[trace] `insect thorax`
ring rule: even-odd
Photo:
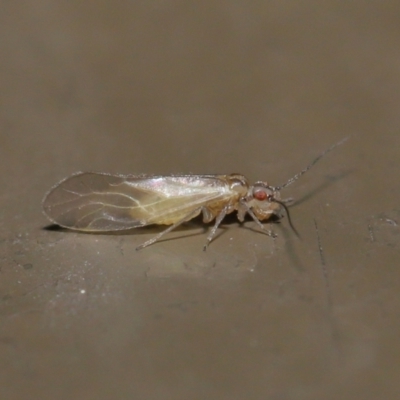
[[[226,177],[226,179],[228,183],[231,190],[236,192],[242,197],[246,196],[248,192],[249,188],[249,184],[247,180],[243,175],[234,173]]]

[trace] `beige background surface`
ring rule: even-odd
[[[400,394],[400,286],[399,255],[400,233],[399,179],[400,135],[400,3],[396,1],[127,1],[36,1],[2,2],[0,17],[0,185],[0,399],[276,399],[398,399]],[[160,231],[157,227],[119,235],[92,235],[44,229],[48,224],[40,209],[43,194],[60,179],[78,170],[126,173],[243,173],[251,180],[264,180],[277,185],[296,173],[322,151],[345,136],[351,140],[327,156],[284,194],[298,199],[290,213],[302,237],[300,241],[289,229],[286,218],[272,228],[280,235],[276,241],[258,233],[250,220],[241,228],[233,218],[228,220],[206,254],[202,250],[206,234],[200,222],[195,220],[150,248],[137,253],[134,247]]]

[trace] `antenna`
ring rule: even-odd
[[[281,205],[284,209],[288,218],[288,221],[291,228],[294,232],[299,239],[300,237],[300,236],[297,230],[294,226],[292,222],[289,210],[285,203],[282,201],[274,199],[270,200],[274,202],[275,202]]]
[[[333,145],[323,152],[312,161],[308,166],[288,180],[287,182],[282,185],[275,187],[274,189],[279,191],[280,190],[290,185],[296,181],[321,159],[323,157],[328,153],[338,146],[342,144],[347,141],[349,138],[348,136],[340,141]]]

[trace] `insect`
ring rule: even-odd
[[[282,209],[286,213],[290,225],[297,235],[297,232],[292,223],[287,205],[293,199],[281,199],[280,190],[295,182],[326,154],[344,142],[347,138],[330,147],[313,160],[309,165],[280,186],[272,186],[265,182],[260,181],[250,184],[244,176],[239,174],[221,175],[166,175],[162,176],[142,175],[115,175],[103,173],[79,172],[61,181],[46,194],[43,201],[43,211],[50,221],[62,227],[78,231],[95,232],[120,231],[152,224],[169,225],[169,227],[136,248],[138,250],[153,244],[166,234],[185,222],[201,214],[205,224],[215,220],[214,225],[208,235],[203,249],[205,250],[216,234],[218,227],[226,215],[236,211],[238,220],[243,223],[246,213],[255,221],[261,230],[271,237],[276,237],[276,233],[266,229],[261,222],[269,219],[273,216],[282,217]]]

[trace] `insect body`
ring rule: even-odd
[[[143,248],[157,241],[164,235],[183,223],[201,214],[205,223],[216,220],[207,238],[204,251],[215,235],[218,227],[226,215],[235,211],[240,222],[242,223],[247,213],[268,236],[276,237],[272,231],[266,230],[261,222],[269,219],[274,215],[281,217],[283,208],[286,211],[290,224],[294,230],[286,204],[290,200],[281,200],[280,190],[294,182],[307,171],[325,154],[344,141],[344,139],[321,154],[306,168],[282,185],[274,187],[264,182],[257,182],[251,186],[244,176],[239,174],[223,175],[173,175],[159,176],[137,175],[115,175],[100,173],[77,173],[63,180],[50,190],[43,200],[44,213],[53,223],[69,229],[91,232],[101,232],[125,230],[152,224],[169,225],[169,227],[141,245],[137,249]]]

